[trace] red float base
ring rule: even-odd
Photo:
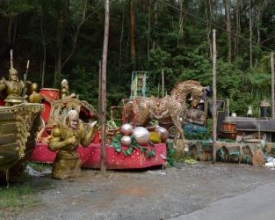
[[[121,154],[115,151],[114,147],[110,146],[106,146],[106,165],[107,169],[137,169],[163,165],[166,161],[162,158],[166,158],[167,153],[166,146],[165,142],[160,144],[155,144],[155,156],[150,158],[148,157],[138,149],[133,150],[132,155],[125,156],[122,152],[128,148],[123,146]],[[82,162],[82,168],[100,168],[101,166],[100,156],[101,146],[100,144],[90,144],[87,148],[79,147],[78,150],[79,156]],[[32,161],[40,162],[45,163],[53,163],[54,159],[55,159],[56,153],[49,150],[47,144],[38,143],[36,146],[30,159]],[[148,150],[151,151],[152,147],[148,145]]]

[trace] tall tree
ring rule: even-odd
[[[231,0],[224,0],[225,7],[226,23],[227,36],[228,50],[228,59],[227,57],[228,62],[231,62],[231,57],[232,55],[231,48],[232,50],[231,45]]]
[[[80,32],[81,28],[86,20],[90,18],[92,14],[87,14],[88,0],[59,0],[56,4],[57,15],[56,42],[55,70],[55,85],[59,81],[64,67],[72,57],[76,51],[78,39]],[[67,49],[69,52],[64,55],[64,47],[63,49],[65,38],[68,37],[69,35],[69,41],[70,43],[69,50]],[[67,37],[65,33],[70,33]]]
[[[20,20],[20,17],[25,14],[32,10],[33,6],[28,0],[11,0],[7,1],[0,1],[0,16],[1,16],[7,21],[4,21],[8,24],[7,26],[5,38],[3,45],[1,45],[1,52],[3,53],[8,52],[11,48],[15,50],[16,50],[17,40],[18,32],[18,20]]]
[[[250,68],[252,68],[253,62],[253,49],[252,45],[253,41],[253,26],[252,21],[253,23],[252,18],[253,20],[252,15],[252,0],[249,0],[249,60]]]
[[[130,27],[130,52],[131,60],[133,67],[134,71],[136,68],[136,50],[135,43],[136,45],[135,38],[135,19],[134,4],[134,0],[129,0],[129,9]]]
[[[205,20],[207,21],[206,24],[207,41],[208,41],[209,48],[211,59],[212,57],[212,52],[213,54],[212,47],[212,37],[211,33],[212,27],[213,11],[211,1],[203,1],[203,5],[202,7],[204,8]]]
[[[235,0],[234,8],[235,14],[235,26],[234,43],[234,56],[233,54],[234,60],[237,56],[238,58],[239,52],[239,42],[241,41],[239,41],[241,30],[241,21],[240,16],[241,18],[240,12],[241,4],[241,0]]]
[[[69,6],[69,0],[60,0],[56,2],[57,21],[56,30],[56,43],[55,70],[54,85],[56,86],[58,81],[62,80],[60,78],[62,70],[63,45],[64,41],[65,31],[68,20]]]
[[[183,29],[184,19],[186,15],[184,9],[184,0],[180,0],[178,1],[179,3],[179,36],[182,37],[183,35]]]

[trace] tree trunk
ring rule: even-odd
[[[250,59],[249,57],[250,68],[252,68],[253,62],[253,53],[252,48],[253,50],[252,45],[253,38],[252,25],[252,5],[251,1],[253,0],[249,0],[249,51],[250,57],[249,55]]]
[[[42,63],[41,84],[41,88],[44,88],[44,84],[45,72],[46,66],[47,50],[47,46],[45,40],[45,34],[44,21],[45,11],[46,10],[42,10],[40,21],[40,28],[42,40],[43,50]],[[44,7],[42,8],[44,9]]]
[[[234,59],[238,57],[239,49],[238,50],[239,46],[239,37],[241,29],[240,22],[240,1],[242,0],[236,0],[235,12],[236,28],[234,40]]]
[[[124,32],[124,28],[125,12],[125,8],[123,4],[123,10],[121,22],[121,30],[120,37],[119,52],[119,84],[120,84],[122,69],[122,59],[123,61],[122,56],[123,40]]]
[[[151,35],[151,0],[149,0],[148,15],[148,30],[147,45],[147,59],[151,58],[150,57],[150,51]]]
[[[212,14],[212,9],[211,2],[209,1],[204,1],[205,15],[205,20],[209,21],[211,21],[206,23],[207,27],[206,26],[207,32],[207,41],[208,41],[210,57],[212,58],[213,54],[212,41],[211,31],[212,33],[211,26],[212,18],[211,20]]]
[[[153,2],[153,6],[154,10],[153,11],[154,15],[152,17],[154,18],[154,22],[153,20],[155,26],[157,25],[158,19],[158,10],[157,1],[155,1]],[[153,39],[151,48],[153,51],[156,47],[156,41],[154,40]]]
[[[274,82],[274,52],[271,52],[270,55],[271,60],[270,58],[271,72],[271,113],[273,120],[275,117],[275,113],[274,106],[275,108],[275,103],[274,96],[275,98],[274,89],[274,85],[275,87]]]
[[[14,16],[9,16],[8,27],[7,33],[8,37],[8,41],[7,39],[8,45],[9,47],[13,48],[13,46],[15,39],[15,29],[16,17]]]
[[[270,3],[270,0],[264,0],[254,6],[255,14],[255,23],[257,35],[257,46],[260,47],[261,37],[262,18],[263,13],[266,9],[267,8],[269,3]],[[259,57],[256,57],[255,64],[257,64],[259,59]]]
[[[232,57],[231,52],[232,54],[231,49],[231,12],[230,8],[231,8],[230,0],[224,0],[225,7],[226,21],[227,38],[228,48],[228,57],[227,59],[230,64],[231,62],[231,55]]]
[[[183,26],[185,15],[183,8],[184,2],[184,0],[180,0],[179,3],[180,8],[179,13],[180,13],[179,16],[179,36],[182,37],[183,37]]]
[[[61,69],[61,71],[66,64],[72,57],[74,54],[77,47],[78,35],[79,37],[80,30],[82,26],[86,20],[87,3],[88,0],[85,0],[83,4],[82,10],[80,15],[78,16],[81,16],[79,23],[76,26],[76,30],[74,34],[73,32],[73,39],[71,51],[67,57],[62,64]]]
[[[58,14],[57,23],[56,42],[56,53],[55,66],[55,70],[54,85],[57,86],[58,81],[60,81],[62,70],[62,56],[63,44],[65,29],[67,21],[67,17],[69,4],[69,0],[62,0],[60,4],[57,12]]]
[[[135,22],[134,5],[133,0],[129,0],[129,9],[130,25],[130,54],[133,67],[134,71],[136,68],[136,57],[135,40]]]

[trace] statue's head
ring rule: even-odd
[[[36,83],[32,83],[31,86],[31,90],[33,91],[37,91],[38,89],[38,84]]]
[[[18,72],[15,68],[11,67],[13,68],[10,68],[9,73],[9,80],[18,81]]]
[[[64,87],[67,88],[69,87],[69,84],[67,80],[65,79],[64,79],[61,81],[61,85],[63,89]]]
[[[70,110],[67,115],[66,117],[66,121],[65,119],[67,125],[71,128],[73,129],[77,129],[79,124],[79,115],[77,111],[75,110]]]
[[[200,86],[195,86],[192,88],[191,95],[192,99],[191,106],[192,108],[196,108],[199,104],[201,100],[203,97],[204,91],[204,87]]]

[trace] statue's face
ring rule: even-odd
[[[61,85],[63,88],[67,88],[68,90],[69,86],[68,81],[64,79],[61,83]]]
[[[34,82],[31,86],[31,87],[33,91],[37,91],[38,87],[39,86],[35,83]]]
[[[204,90],[203,91],[202,87],[194,87],[192,91],[192,99],[193,99],[191,103],[191,106],[192,108],[196,108],[199,104],[201,99],[202,99]]]
[[[15,71],[10,71],[10,80],[15,81],[19,80],[18,79],[17,72]]]
[[[195,108],[199,105],[200,101],[200,97],[193,97],[193,99],[191,103],[191,107],[194,108]]]
[[[77,129],[78,128],[79,120],[78,115],[72,115],[69,120],[69,126],[73,129]]]

